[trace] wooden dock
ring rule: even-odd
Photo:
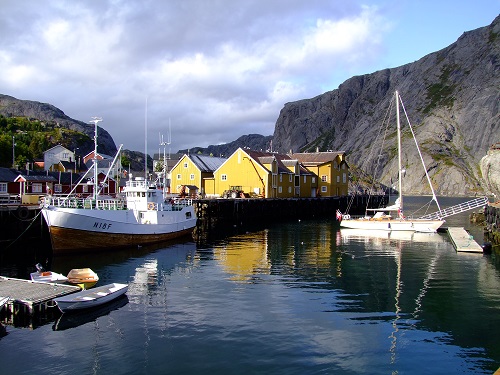
[[[43,283],[20,279],[4,277],[0,276],[0,297],[9,297],[9,301],[0,309],[2,321],[4,323],[16,326],[27,326],[34,328],[37,322],[44,319],[49,311],[57,310],[53,301],[54,298],[76,292],[81,290],[79,287],[70,285],[51,283]]]
[[[464,252],[483,253],[483,249],[465,229],[460,227],[449,227],[448,230],[448,234],[457,252]]]

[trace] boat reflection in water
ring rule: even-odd
[[[53,331],[60,331],[76,327],[96,321],[99,318],[108,315],[113,311],[121,308],[129,302],[127,295],[123,295],[116,299],[101,306],[76,312],[62,314],[52,327]]]

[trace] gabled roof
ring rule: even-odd
[[[273,162],[273,159],[277,161],[278,172],[285,173],[292,173],[283,163],[284,160],[292,160],[288,155],[269,152],[256,151],[247,149],[243,150],[248,153],[253,159],[257,161],[261,164],[269,164]]]
[[[345,151],[330,151],[326,152],[302,153],[295,153],[290,156],[296,159],[301,163],[308,165],[318,165],[330,162],[335,160],[337,156],[345,154]]]
[[[30,171],[28,172],[30,173],[26,172],[20,174],[16,177],[15,182],[17,182],[21,180],[32,182],[57,182],[57,179],[56,179],[51,175],[46,172]]]
[[[189,155],[187,156],[195,165],[201,172],[213,172],[221,166],[227,159],[225,158],[217,157],[202,155],[194,154],[196,155]]]
[[[72,152],[72,151],[61,145],[56,145],[54,146],[49,149],[45,151],[44,150],[44,154],[56,148],[61,148],[68,151]]]
[[[17,177],[19,175],[19,171],[13,169],[2,167],[0,167],[0,182],[14,182],[14,181]]]
[[[61,160],[59,163],[60,164],[66,169],[72,169],[72,171],[75,167],[75,163],[74,162],[64,161]]]

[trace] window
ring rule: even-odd
[[[181,174],[177,174],[177,180],[181,180]]]
[[[221,181],[227,181],[227,175],[226,174],[222,174],[221,177]]]
[[[288,187],[288,193],[291,193],[292,191],[292,187]]]
[[[307,181],[307,177],[305,174],[303,177],[303,182],[306,183]]]
[[[0,193],[7,193],[7,183],[0,183]]]
[[[293,182],[293,178],[292,180],[293,177],[291,173],[289,176],[289,182]]]
[[[32,186],[32,193],[42,193],[42,184],[38,183],[33,183]]]
[[[316,181],[316,179],[314,175],[311,180],[311,181],[313,185]]]
[[[62,185],[60,184],[56,184],[54,187],[54,192],[57,193],[62,193]]]
[[[340,176],[337,176],[336,180],[338,180],[335,182],[339,183],[340,181]]]
[[[328,177],[326,175],[322,175],[321,177],[321,181],[323,182],[327,182],[328,181]]]
[[[327,191],[327,187],[326,186],[322,186],[321,189],[321,191],[322,193],[326,193]]]
[[[343,183],[346,183],[347,180],[346,173],[343,173]]]
[[[186,162],[183,164],[184,168],[188,168],[188,163]]]
[[[64,152],[62,156],[63,160],[68,160],[69,158],[69,154],[68,152]]]
[[[281,195],[282,192],[282,186],[279,186],[278,191]]]
[[[279,181],[280,183],[283,182],[283,176],[281,173],[279,176]]]
[[[194,174],[190,174],[190,180],[194,180],[195,179],[195,175]]]
[[[85,193],[89,192],[88,191],[88,185],[84,184],[85,185],[82,185],[83,187],[82,191]]]

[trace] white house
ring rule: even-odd
[[[60,145],[57,145],[44,152],[44,170],[47,171],[51,169],[52,165],[57,164],[61,161],[74,162],[75,160],[75,156],[74,152]]]

